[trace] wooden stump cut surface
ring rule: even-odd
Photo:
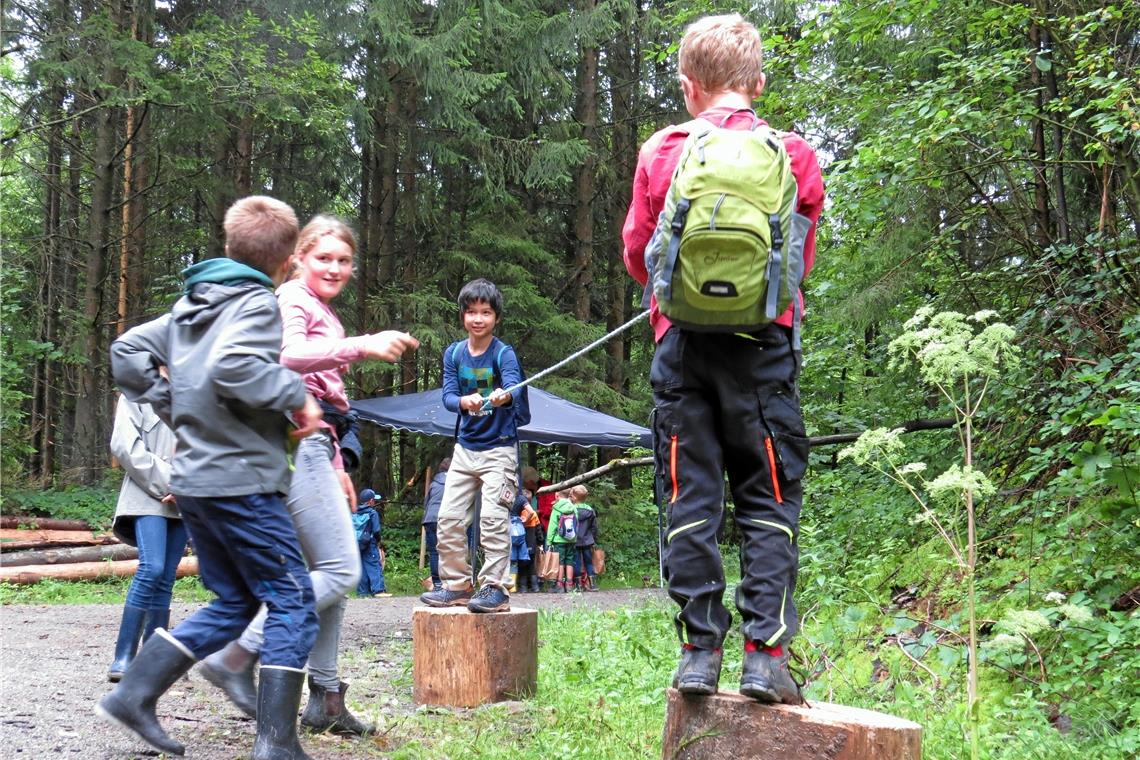
[[[734,692],[721,692],[709,697],[688,697],[671,688],[667,692],[667,711],[662,754],[663,760],[770,760],[775,757],[784,760],[921,760],[921,725],[886,714],[858,708],[814,702],[809,706],[764,705]]]
[[[469,612],[465,607],[437,609],[418,605],[413,611],[413,649],[414,701],[420,704],[471,707],[486,703],[533,697],[537,687],[537,610],[514,608],[508,612],[479,614]]]

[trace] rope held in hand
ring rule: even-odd
[[[505,392],[512,395],[519,390],[528,385],[556,371],[620,334],[650,315],[648,309],[638,314],[628,321],[591,343],[544,370],[506,389]],[[483,403],[482,410],[491,409],[489,397]]]

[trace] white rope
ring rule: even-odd
[[[506,393],[513,394],[524,387],[554,372],[618,335],[644,319],[650,314],[649,310],[645,310],[615,329],[593,342],[546,369],[528,378],[517,384],[505,389]],[[490,409],[490,402],[488,398],[483,404],[484,409]]]

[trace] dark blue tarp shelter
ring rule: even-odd
[[[627,448],[636,446],[652,448],[651,430],[577,404],[532,386],[529,391],[531,423],[519,429],[520,442],[545,445],[572,444],[589,447],[604,446]],[[441,388],[417,393],[352,401],[351,406],[362,419],[387,427],[430,435],[454,437],[457,416],[443,407]]]

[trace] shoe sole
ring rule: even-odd
[[[717,692],[717,687],[709,685],[705,683],[693,682],[681,683],[674,687],[683,694],[705,696],[711,696]]]
[[[798,705],[803,704],[803,699],[799,694],[794,701],[786,701],[774,690],[754,684],[741,684],[739,691],[742,695],[766,704],[781,704]]]
[[[466,606],[470,600],[470,597],[457,599],[450,602],[441,602],[434,600],[426,600],[421,597],[420,601],[428,607],[443,608],[461,606]]]
[[[125,730],[148,746],[163,754],[169,754],[179,756],[184,756],[185,752],[184,746],[177,750],[172,748],[164,748],[153,743],[137,730],[114,715],[104,707],[101,703],[97,703],[94,711],[97,717],[106,723],[119,727]]]
[[[739,691],[742,695],[767,704],[772,704],[780,702],[778,695],[772,690],[753,684],[741,684]]]
[[[468,610],[474,613],[485,613],[506,612],[510,610],[509,602],[506,602],[493,607],[485,607],[475,606],[468,604]]]

